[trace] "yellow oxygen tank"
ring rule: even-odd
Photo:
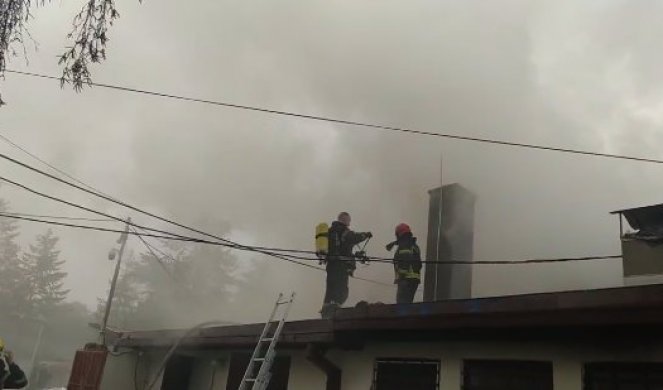
[[[325,259],[328,249],[328,236],[329,224],[322,222],[316,226],[315,231],[315,247],[316,255],[321,259]]]

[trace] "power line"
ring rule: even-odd
[[[301,262],[296,260],[319,260],[315,258],[290,255],[286,256],[280,253],[273,252],[302,253],[311,254],[311,251],[247,246],[180,224],[137,208],[98,192],[87,189],[74,184],[5,155],[0,153],[0,157],[28,169],[41,174],[62,183],[90,194],[134,210],[152,217],[225,242],[225,244],[188,237],[169,232],[142,226],[133,223],[129,225],[136,227],[169,235],[170,236],[148,235],[144,236],[183,241],[205,243],[226,246],[230,248],[260,253],[310,268],[325,271],[325,269]],[[551,259],[530,259],[522,261],[432,261],[425,260],[424,263],[463,264],[516,264],[539,263],[591,260],[619,258],[621,256],[596,256],[594,257]],[[19,183],[0,177],[0,179],[38,195],[93,213],[119,221],[127,222],[120,218],[104,213],[39,192]],[[61,226],[78,227],[95,230],[111,231],[116,233],[121,231],[85,226],[49,222],[52,224],[57,224]],[[367,259],[374,262],[392,262],[392,259],[372,257]],[[357,279],[379,284],[385,284],[369,279],[354,277]],[[48,223],[47,221],[40,221],[23,217],[22,219]],[[13,217],[5,213],[5,217]],[[133,235],[139,235],[136,231]]]
[[[543,258],[519,260],[484,260],[486,261],[456,260],[443,261],[437,260],[422,260],[422,264],[477,265],[514,265],[548,263],[573,262],[578,261],[603,260],[621,259],[622,255],[601,255],[597,256],[572,257],[558,258]],[[84,229],[103,232],[116,233],[124,233],[123,230],[84,225],[71,224],[18,216],[6,213],[0,213],[0,217],[4,217],[59,226]],[[166,236],[147,233],[140,233],[136,229],[132,229],[128,234],[140,237],[149,237],[174,241],[181,241],[193,243],[207,244],[238,249],[237,247],[227,244],[203,239],[193,238]],[[393,259],[377,257],[367,257],[368,262],[383,263],[393,263]],[[288,256],[293,259],[312,261],[318,261],[318,257],[310,257],[292,255]],[[340,258],[336,261],[351,262],[357,261],[354,259],[348,259]],[[255,252],[255,250],[250,248],[239,249],[242,250]],[[305,253],[309,251],[301,250],[297,252]],[[322,267],[313,267],[317,269],[324,270]],[[311,266],[308,263],[303,265]],[[280,249],[273,249],[277,251]]]
[[[0,134],[0,139],[12,146],[23,152],[29,156],[47,166],[62,175],[90,189],[101,193],[102,192],[63,171],[37,156],[26,149],[17,144],[4,135]]]
[[[296,256],[300,254],[315,255],[314,251],[306,250],[277,248],[273,247],[240,245],[233,243],[223,243],[186,236],[125,221],[121,218],[43,193],[17,182],[0,176],[1,180],[37,195],[66,205],[109,218],[110,219],[79,219],[90,221],[115,221],[128,223],[132,227],[163,234],[153,237],[190,242],[219,245],[233,249],[255,252],[275,256],[284,256],[284,254],[296,254],[288,255],[289,259],[317,261],[317,257]],[[423,264],[466,264],[470,265],[489,264],[526,264],[560,262],[611,259],[619,259],[620,255],[593,256],[547,259],[505,260],[487,260],[483,261],[453,260],[446,261],[432,260],[422,260]],[[41,216],[30,214],[4,213],[5,216],[19,216],[42,218],[79,220],[78,218],[51,216]],[[371,262],[393,262],[394,259],[372,256],[365,258]],[[318,270],[323,268],[314,267]],[[345,261],[355,261],[353,260],[341,260]],[[301,264],[308,266],[310,264]]]
[[[11,214],[11,215],[27,217],[41,218],[61,220],[83,221],[92,222],[116,222],[116,220],[112,219],[91,218],[77,217],[62,216],[44,215],[39,215],[27,213],[10,212],[6,212],[6,214]]]
[[[207,244],[228,247],[234,249],[249,251],[265,254],[293,263],[310,268],[322,271],[327,271],[323,268],[301,262],[294,259],[315,260],[319,260],[312,258],[308,259],[301,257],[289,256],[274,254],[267,252],[253,250],[248,247],[238,247],[224,243],[202,239],[192,238],[188,239],[179,237],[159,235],[148,233],[141,233],[134,231],[127,231],[93,226],[72,224],[68,223],[44,220],[27,217],[22,217],[4,213],[0,213],[0,217],[12,218],[14,219],[58,226],[82,229],[86,230],[103,232],[125,234],[136,236],[149,237],[167,240]],[[379,285],[392,287],[393,285],[367,278],[352,276],[355,279],[364,281]]]
[[[157,256],[153,249],[146,241],[141,235],[137,235],[139,239],[148,250],[150,253],[157,261],[166,274],[172,279],[173,277],[172,273],[170,271],[163,262],[161,258]],[[132,227],[131,230],[134,232],[138,233],[136,229]]]
[[[148,243],[147,240],[142,240],[146,246],[150,248],[154,251],[158,253],[163,257],[165,257],[169,259],[174,262],[175,262],[179,261],[173,257],[173,256],[169,254],[164,252],[164,251],[153,245]],[[138,230],[134,228],[134,232]],[[142,239],[142,236],[138,236],[141,237]]]
[[[93,191],[76,184],[70,182],[18,160],[4,154],[0,153],[0,158],[4,159],[31,171],[38,173],[51,179],[94,196],[159,220],[202,235],[213,238],[238,247],[250,248],[250,247],[224,238],[177,222],[169,219],[141,209],[119,200],[110,197],[101,193]],[[93,211],[87,207],[86,210],[101,215],[111,218],[116,219],[116,217],[103,213]],[[1,179],[26,189],[27,187],[4,178]],[[255,251],[273,256],[279,256],[272,253],[260,250]],[[80,208],[82,206],[76,206],[72,203],[59,199],[58,201]],[[39,192],[39,195],[55,200],[58,199]],[[154,231],[157,229],[145,228]],[[32,192],[37,193],[35,190],[29,190]],[[134,224],[131,226],[141,227]]]
[[[465,141],[531,149],[590,156],[634,161],[663,164],[663,160],[588,151],[584,150],[548,146],[475,137],[446,133],[439,133],[427,130],[422,130],[411,128],[382,125],[315,115],[303,114],[299,113],[238,104],[177,95],[109,84],[90,82],[89,85],[104,88],[159,97],[224,107],[228,108],[262,113],[331,123],[356,127],[369,128],[383,131],[403,133],[424,136],[430,136]],[[62,81],[61,77],[29,72],[10,70],[4,71],[25,76]]]
[[[558,258],[539,258],[512,260],[422,260],[422,264],[442,264],[475,265],[523,264],[551,263],[577,261],[602,260],[621,259],[623,255],[598,255],[596,256],[568,257]],[[273,247],[253,247],[259,249],[282,253],[306,254],[315,255],[316,251],[293,249],[288,249]],[[366,256],[365,258],[368,262],[387,263],[393,263],[393,258],[389,258],[374,256]],[[353,260],[340,260],[343,261],[355,261]],[[314,260],[314,258],[305,258],[307,259]]]
[[[47,194],[36,190],[25,185],[7,178],[0,176],[0,180],[15,186],[38,196],[72,207],[98,215],[103,216],[115,221],[124,223],[134,227],[143,228],[150,231],[182,238],[186,239],[191,237],[180,235],[166,231],[142,226],[130,221],[126,221],[119,217],[117,217],[107,213],[92,209],[88,207],[53,196]]]
[[[131,209],[135,209],[111,197],[103,192],[66,173],[15,143],[6,137],[0,134],[0,138],[42,163],[59,173],[71,179],[88,188],[88,190],[79,187],[62,179],[4,155],[1,156],[10,161],[55,180],[74,187],[78,189],[114,203],[122,205]],[[46,197],[69,205],[75,207],[122,222],[128,223],[135,228],[140,228],[146,230],[161,232],[155,229],[148,228],[137,225],[108,214],[100,212],[37,192],[18,183],[14,184],[38,195]],[[326,269],[301,262],[285,256],[264,251],[253,251],[308,268],[326,272]],[[235,249],[241,249],[241,245],[214,235],[211,235],[186,226],[177,224],[173,222],[145,212],[137,209],[135,210],[161,220],[207,236],[225,241],[233,245]],[[352,275],[353,278],[374,284],[391,287],[391,285],[381,282],[366,278],[359,277]],[[163,233],[182,237],[168,232]],[[244,247],[245,250],[250,247]]]
[[[266,250],[255,249],[249,246],[243,245],[203,232],[202,234],[225,241],[225,243],[206,240],[197,239],[162,230],[152,228],[139,225],[133,222],[126,221],[121,218],[102,212],[56,197],[40,192],[22,184],[4,177],[0,176],[0,179],[34,194],[60,203],[115,220],[119,222],[123,222],[134,227],[167,235],[169,236],[153,235],[144,235],[158,238],[219,245],[235,249],[260,253],[309,268],[326,271],[324,268],[314,266],[310,264],[300,262],[296,257],[290,255],[286,255],[270,252]],[[114,203],[123,204],[123,202],[110,198],[102,194],[96,193],[71,183],[14,159],[0,153],[0,157],[5,158],[29,169],[37,172],[86,192],[102,198],[107,199]],[[361,280],[377,284],[385,284],[368,278],[355,277],[355,279]],[[34,222],[46,222],[28,218],[19,217],[15,216],[16,219],[30,220]],[[124,231],[107,229],[105,231],[124,233]],[[77,226],[69,224],[58,224],[61,226],[78,227]],[[3,215],[7,217],[12,217],[8,214]],[[96,230],[88,226],[82,228],[89,228]],[[159,219],[162,217],[154,217]]]
[[[96,226],[83,225],[39,219],[31,217],[27,217],[19,216],[8,213],[4,213],[0,212],[0,217],[8,218],[25,221],[40,223],[57,226],[67,227],[95,231],[111,233],[128,234],[128,235],[150,237],[168,240],[183,241],[198,243],[206,243],[224,246],[226,244],[203,240],[194,238],[188,239],[177,237],[153,234],[149,233],[137,233],[132,231],[126,232],[124,230],[100,227]]]

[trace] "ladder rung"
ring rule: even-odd
[[[260,362],[264,362],[265,360],[265,358],[256,358],[252,360],[255,360],[253,361]]]
[[[246,382],[254,382],[258,379],[256,378],[248,378],[247,377]]]
[[[262,342],[270,342],[274,340],[274,338],[265,338],[260,341]]]
[[[280,305],[286,304],[291,302],[290,300],[286,300],[284,301],[276,301],[278,302],[275,304]]]

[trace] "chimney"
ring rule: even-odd
[[[663,233],[663,205],[656,205],[616,211],[612,213],[619,215],[624,285],[636,285],[658,283],[663,282]],[[628,226],[624,227],[624,219],[626,219]]]
[[[458,184],[451,184],[434,189],[430,191],[427,249],[426,260],[437,260],[443,262],[454,261],[473,261],[474,215],[474,210],[476,199],[474,194]],[[472,281],[472,266],[464,264],[428,264],[424,267],[424,301],[436,301],[440,300],[470,298]]]

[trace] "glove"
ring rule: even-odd
[[[370,232],[366,232],[365,235],[367,239],[369,239],[373,237],[372,233]]]
[[[386,247],[385,247],[387,251],[391,251],[393,248],[397,243],[395,240],[394,242],[392,242],[386,245]]]

